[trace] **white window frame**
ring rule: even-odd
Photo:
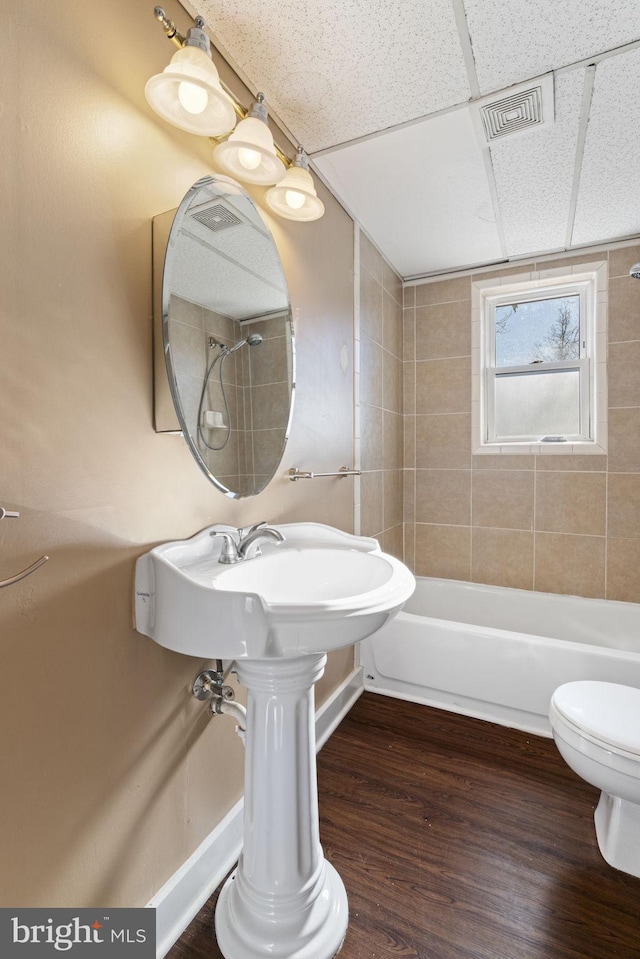
[[[570,266],[497,279],[475,281],[472,285],[472,429],[474,453],[607,453],[606,339],[607,261]],[[495,387],[497,376],[509,373],[541,373],[555,369],[579,370],[580,379],[580,433],[555,441],[542,436],[523,435],[515,437],[499,437],[495,430]],[[499,305],[567,296],[580,295],[580,328],[581,346],[579,359],[509,367],[496,367],[495,311]]]

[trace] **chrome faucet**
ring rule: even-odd
[[[238,542],[228,531],[210,531],[210,537],[219,536],[223,538],[223,543],[218,563],[228,565],[260,555],[259,539],[269,539],[279,543],[283,542],[286,538],[276,529],[266,525],[266,520],[250,527],[246,532],[242,529],[237,530]]]
[[[284,542],[285,538],[281,532],[273,527],[261,524],[251,529],[245,536],[241,537],[238,547],[238,555],[240,559],[247,559],[251,558],[249,552],[254,546],[251,555],[255,556],[260,554],[260,548],[259,541],[262,539],[268,539],[278,543]]]

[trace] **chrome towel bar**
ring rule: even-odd
[[[32,564],[13,576],[0,582],[0,588],[12,585],[27,577],[47,562],[49,558],[47,555],[44,555]],[[20,514],[16,511],[10,511],[0,506],[0,520],[7,518],[18,518]]]
[[[293,482],[302,479],[312,479],[320,477],[342,477],[354,475],[361,475],[361,470],[353,469],[346,467],[341,467],[339,471],[333,472],[318,472],[304,471],[293,468],[288,470],[289,479]]]

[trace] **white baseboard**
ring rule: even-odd
[[[156,910],[156,959],[163,958],[237,861],[242,847],[243,815],[243,800],[241,799],[201,844],[146,905]],[[321,748],[364,690],[362,667],[357,667],[329,697],[316,712],[316,733],[317,749]]]

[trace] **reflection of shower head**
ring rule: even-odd
[[[636,263],[631,267],[629,272],[631,277],[636,279],[640,279],[640,263]]]
[[[256,333],[252,333],[245,339],[237,343],[232,347],[228,351],[229,354],[234,352],[239,349],[246,344],[252,346],[259,345],[263,340],[263,335]]]

